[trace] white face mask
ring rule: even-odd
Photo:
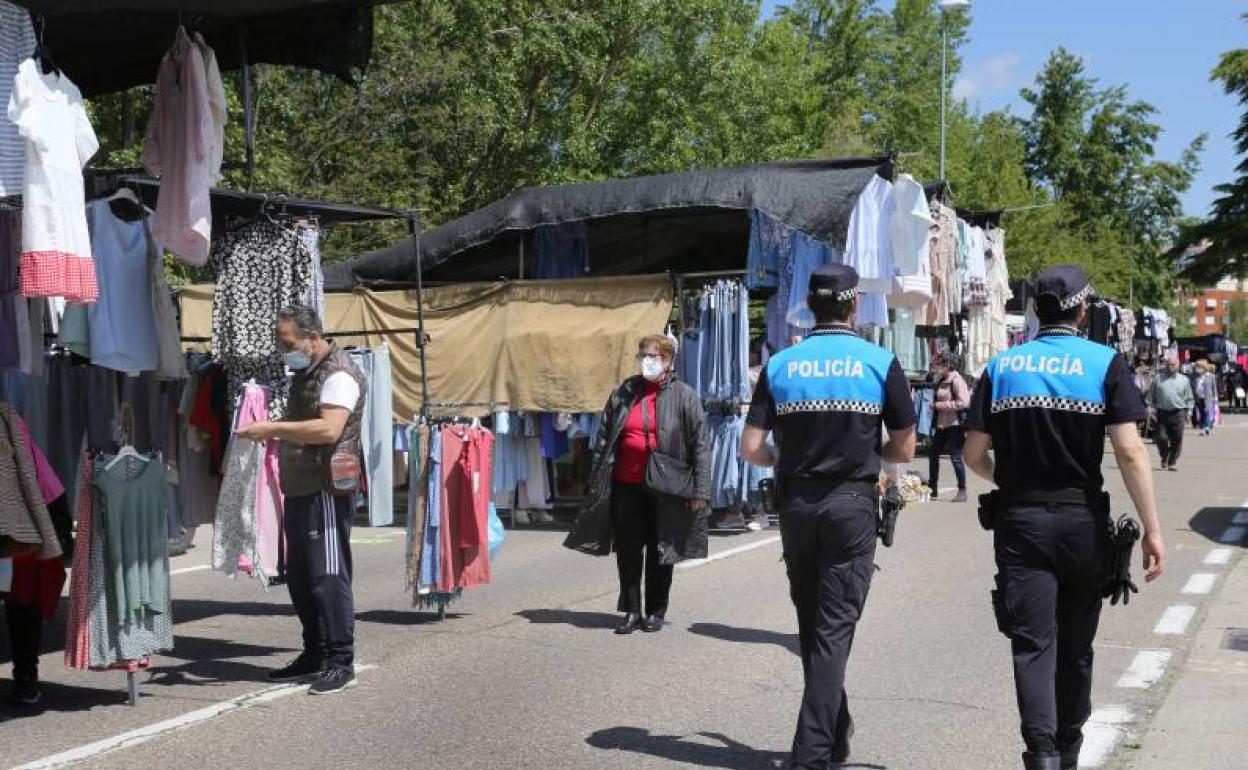
[[[663,377],[664,369],[662,358],[658,356],[644,356],[641,360],[641,372],[643,377],[650,382],[657,382]]]

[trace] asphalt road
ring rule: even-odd
[[[177,768],[213,770],[238,764],[271,770],[332,768],[633,769],[695,767],[760,770],[777,767],[789,745],[802,686],[795,627],[775,531],[715,536],[711,551],[731,555],[677,572],[668,628],[658,634],[614,637],[614,563],[561,549],[562,531],[511,531],[494,566],[494,585],[468,593],[440,623],[433,613],[412,610],[403,589],[401,529],[360,529],[355,536],[359,686],[341,695],[315,699],[293,689],[269,689],[262,675],[294,655],[299,628],[283,588],[269,590],[205,570],[210,532],[199,532],[199,548],[176,560],[174,582],[177,648],[142,676],[139,706],[126,706],[123,674],[67,672],[61,663],[61,624],[50,626],[42,669],[47,684],[45,708],[32,713],[0,708],[0,768]],[[972,508],[941,501],[906,510],[894,549],[880,549],[877,572],[851,661],[848,684],[857,727],[852,766],[893,770],[957,770],[1018,767],[1020,747],[1007,641],[996,631],[988,600],[993,571],[990,537],[978,528]],[[1213,548],[1229,546],[1231,564],[1242,558],[1242,547],[1219,544],[1248,495],[1248,419],[1234,418],[1211,439],[1189,435],[1181,472],[1156,474],[1171,558],[1168,574],[1123,608],[1106,608],[1098,641],[1094,701],[1112,725],[1100,729],[1101,767],[1123,766],[1191,647],[1192,631],[1159,636],[1154,629],[1170,605],[1192,605],[1194,630],[1222,588],[1216,574],[1208,594],[1183,594]],[[1118,511],[1128,507],[1109,456],[1105,466]],[[1121,687],[1128,670],[1140,671],[1144,674]]]

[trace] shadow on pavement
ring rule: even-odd
[[[69,686],[50,682],[41,682],[42,698],[38,706],[11,706],[0,700],[0,723],[13,720],[37,716],[49,712],[75,712],[88,711],[97,707],[124,705],[127,701],[127,693],[123,678],[122,686],[117,688],[115,681],[105,682],[114,686],[103,688]],[[7,694],[8,681],[0,685],[0,692]],[[109,679],[106,672],[105,679]]]
[[[296,648],[249,644],[214,638],[176,636],[174,649],[161,657],[185,660],[184,664],[172,666],[168,665],[153,666],[151,676],[141,683],[162,686],[192,685],[200,686],[232,682],[267,682],[266,673],[286,663],[285,658],[261,665],[236,659],[270,657],[284,652],[292,656],[299,652]]]
[[[1240,510],[1239,508],[1217,507],[1202,508],[1189,520],[1189,527],[1193,531],[1216,543],[1223,545],[1238,545],[1242,546],[1244,542],[1242,537],[1239,543],[1224,543],[1221,539],[1231,525],[1234,517]]]
[[[585,612],[557,609],[533,609],[514,613],[534,624],[559,624],[568,625],[581,629],[605,630],[614,629],[620,619],[617,615],[597,612]]]
[[[585,740],[589,745],[597,749],[626,751],[699,766],[729,770],[777,770],[785,760],[786,753],[761,751],[717,733],[704,732],[697,735],[723,745],[714,745],[686,740],[687,736],[653,734],[644,728],[630,727],[615,727],[595,732]]]
[[[355,617],[357,622],[371,623],[400,626],[414,626],[440,622],[442,619],[451,620],[463,617],[460,613],[447,613],[444,618],[440,618],[436,609],[422,609],[415,608],[408,610],[373,610],[357,613]]]
[[[758,629],[742,628],[713,623],[693,623],[689,629],[691,633],[716,639],[735,643],[772,644],[783,647],[796,655],[800,653],[798,634],[785,633]]]

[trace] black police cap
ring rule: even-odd
[[[1055,266],[1042,273],[1033,283],[1037,305],[1046,305],[1066,311],[1074,308],[1086,300],[1094,292],[1089,279],[1082,268],[1076,265],[1067,264]]]
[[[835,264],[822,266],[812,272],[809,283],[810,293],[819,296],[833,296],[838,300],[843,301],[850,300],[858,296],[859,275],[854,268],[846,265]]]

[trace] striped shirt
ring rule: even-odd
[[[7,109],[20,63],[34,54],[36,41],[29,14],[25,9],[4,0],[0,0],[0,197],[22,194],[23,189],[26,159],[26,140],[20,136],[17,126],[8,118]]]

